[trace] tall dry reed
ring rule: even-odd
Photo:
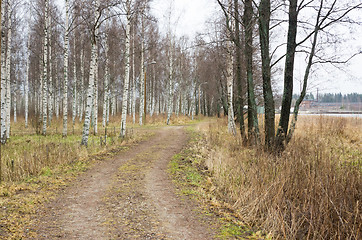
[[[360,239],[362,235],[362,144],[362,120],[353,118],[302,117],[298,123],[296,134],[281,156],[277,156],[266,152],[258,148],[243,148],[240,143],[240,139],[236,139],[227,133],[225,120],[220,120],[216,123],[211,125],[207,133],[207,139],[209,146],[207,151],[208,157],[205,163],[214,172],[213,190],[217,198],[224,200],[235,209],[244,222],[261,229],[278,239]]]

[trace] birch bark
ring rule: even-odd
[[[140,97],[139,120],[139,125],[143,125],[143,120],[144,102],[144,90],[143,92],[144,86],[144,72],[145,68],[144,57],[144,29],[143,16],[142,19],[142,30],[141,49],[141,63],[140,82]]]
[[[75,120],[77,116],[77,97],[78,99],[77,92],[77,76],[76,59],[76,41],[74,37],[74,54],[73,71],[73,98],[72,115],[72,121],[73,127],[74,129],[75,121]]]
[[[95,136],[98,132],[98,72],[98,47],[96,44],[96,59],[94,69],[94,105],[93,116],[94,120],[93,122],[94,132]],[[98,36],[98,29],[96,29],[96,36]]]
[[[121,131],[120,135],[121,137],[125,137],[126,133],[126,127],[127,107],[127,100],[129,88],[130,72],[130,43],[131,13],[131,9],[130,2],[128,2],[127,11],[127,16],[126,37],[126,43],[125,64],[125,76],[123,93],[122,110],[121,127]],[[140,111],[141,113],[141,108]]]
[[[10,122],[11,102],[11,52],[12,32],[12,26],[11,13],[10,6],[12,6],[12,0],[8,0],[8,11],[7,15],[8,19],[8,32],[7,45],[6,66],[6,136],[8,140],[10,137]]]
[[[14,98],[13,101],[13,109],[14,119],[14,123],[18,122],[17,121],[17,96],[16,92],[14,92],[13,97]]]
[[[79,121],[82,121],[83,117],[84,105],[84,49],[82,49],[80,58],[81,64],[81,76],[80,89],[80,93],[79,102],[80,100],[79,106],[80,110]]]
[[[30,38],[29,36],[28,45],[28,51],[26,72],[24,88],[25,94],[24,92],[25,102],[25,128],[28,128],[28,120],[29,102],[29,77],[30,59]]]
[[[132,47],[132,98],[133,98],[132,102],[132,106],[133,124],[137,123],[136,122],[136,87],[135,70],[135,30],[133,26],[133,30]]]
[[[169,55],[169,84],[168,99],[167,116],[167,125],[169,125],[169,123],[172,111],[172,103],[173,93],[172,89],[173,87],[173,63],[172,46],[172,37],[170,33],[170,38]]]
[[[51,24],[51,16],[49,16],[49,23],[48,27],[49,27],[48,31],[49,37],[49,48],[48,46],[49,52],[49,87],[48,108],[49,114],[48,118],[49,126],[51,126],[52,119],[53,115],[53,109],[54,97],[53,82],[52,73],[53,75],[53,70],[52,65],[53,67],[52,60],[52,44],[51,37],[52,39]]]
[[[109,58],[108,54],[109,50],[108,33],[109,32],[106,32],[105,37],[105,48],[106,64],[105,68],[104,85],[104,94],[103,109],[103,113],[102,126],[105,127],[107,123],[108,115],[107,117],[109,106],[109,95],[108,97],[109,89]],[[105,31],[108,31],[108,19],[107,22],[107,30]]]
[[[6,92],[6,71],[5,44],[6,39],[5,34],[5,26],[6,28],[5,21],[5,9],[4,5],[6,4],[1,4],[1,143],[5,144],[6,138],[6,98],[5,100]]]
[[[66,17],[65,22],[65,29],[64,50],[64,80],[63,85],[64,83],[63,90],[63,137],[67,137],[67,125],[68,105],[68,63],[69,43],[69,1],[65,0]]]
[[[226,70],[227,86],[228,109],[228,132],[234,135],[236,135],[236,127],[234,119],[233,97],[233,47],[231,41],[232,38],[231,34],[231,30],[230,28],[228,32],[227,30],[227,40],[226,44],[227,50],[227,72]],[[232,4],[231,0],[229,0],[229,9],[231,13],[232,11]],[[226,20],[229,21],[231,20]]]
[[[228,107],[228,130],[230,134],[236,135],[236,126],[234,120],[233,100],[233,60],[232,49],[232,45],[230,41],[228,41],[227,44],[228,53],[227,58],[227,87]]]
[[[45,16],[44,23],[45,21],[44,32],[44,42],[43,63],[43,76],[42,103],[42,118],[43,122],[42,135],[46,136],[47,124],[47,108],[48,110],[47,101],[48,96],[47,93],[47,77],[48,71],[47,73],[48,65],[48,61],[47,63],[48,57],[48,16],[49,0],[45,0]]]
[[[90,125],[91,115],[92,110],[94,101],[93,97],[94,93],[95,71],[95,67],[97,66],[98,57],[97,38],[97,30],[93,34],[91,41],[92,46],[91,47],[91,60],[90,67],[89,84],[87,94],[87,102],[86,106],[84,123],[83,128],[82,138],[81,145],[83,145],[87,146],[88,142]],[[99,27],[98,24],[98,20],[100,16],[100,10],[99,8],[100,4],[100,0],[97,0],[96,3],[94,26],[96,30]]]

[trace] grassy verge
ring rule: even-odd
[[[205,155],[205,164],[212,173],[210,184],[214,185],[213,194],[217,200],[225,202],[247,226],[261,229],[263,233],[278,239],[360,239],[362,235],[362,207],[361,203],[362,195],[362,120],[353,118],[307,117],[301,116],[294,137],[283,153],[278,156],[264,152],[262,148],[254,147],[243,147],[239,138],[231,136],[227,131],[227,123],[225,119],[220,119],[203,130],[207,140],[200,149],[200,155]]]
[[[219,222],[219,226],[218,233],[216,237],[220,239],[267,239],[266,235],[259,231],[255,231],[252,227],[243,222],[233,207],[228,204],[227,202],[220,200],[215,191],[217,187],[214,184],[214,177],[213,172],[209,170],[205,163],[208,156],[204,153],[207,146],[205,136],[191,127],[188,128],[188,133],[190,137],[190,141],[188,145],[181,153],[174,155],[169,165],[169,171],[178,190],[178,194],[182,196],[189,196],[198,200],[201,206],[203,214],[216,216]]]
[[[91,167],[94,163],[108,159],[122,151],[126,150],[131,145],[147,138],[153,135],[147,131],[145,132],[137,132],[125,139],[119,139],[118,137],[110,135],[108,141],[108,145],[100,144],[100,138],[93,135],[90,139],[88,148],[79,146],[80,136],[69,135],[67,139],[55,134],[45,137],[34,135],[13,137],[10,143],[6,144],[5,155],[5,164],[6,168],[5,177],[7,181],[3,181],[0,186],[0,239],[12,239],[35,238],[34,233],[29,228],[32,224],[40,207],[55,197],[58,191],[62,189],[79,175]],[[13,166],[9,165],[9,159],[14,159]]]

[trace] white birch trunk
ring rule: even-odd
[[[143,125],[143,120],[144,102],[144,83],[145,85],[144,78],[145,65],[144,60],[144,29],[143,16],[142,19],[142,30],[141,49],[141,63],[140,82],[140,96],[139,120],[139,124],[140,126]]]
[[[172,37],[170,33],[170,39],[169,56],[169,84],[168,99],[167,116],[167,125],[169,125],[169,123],[172,111],[173,88],[173,63],[172,46]]]
[[[13,109],[14,119],[14,123],[18,122],[17,121],[17,96],[16,92],[14,92],[13,97],[14,97],[13,104]]]
[[[196,111],[196,100],[197,102],[196,98],[196,94],[193,95],[192,110],[192,120],[194,120],[194,118]],[[196,89],[194,89],[194,93],[196,93]]]
[[[94,121],[93,122],[94,132],[95,136],[98,132],[98,47],[96,44],[96,58],[94,70],[94,104],[93,117]],[[96,30],[96,37],[98,34],[98,30]]]
[[[153,66],[153,77],[152,92],[151,103],[150,116],[152,117],[154,113],[155,109],[155,92],[156,78],[156,74]]]
[[[79,121],[82,121],[83,117],[84,105],[84,49],[82,49],[80,58],[81,64],[81,74],[80,91],[80,95],[79,99],[80,103],[79,104],[80,112],[79,117]]]
[[[126,127],[127,107],[128,93],[129,89],[130,71],[130,38],[131,18],[131,13],[130,4],[128,1],[127,12],[127,16],[126,37],[126,43],[125,64],[125,73],[124,86],[123,93],[122,110],[121,127],[121,131],[120,135],[121,137],[125,137],[126,133]]]
[[[36,91],[38,91],[38,94],[36,94],[38,103],[38,111],[37,109],[38,117],[38,121],[40,125],[42,123],[43,103],[42,99],[43,93],[43,56],[41,56],[39,63],[39,78],[40,88]],[[42,47],[42,51],[44,51],[44,50]],[[43,47],[43,43],[42,46]]]
[[[12,32],[12,21],[11,17],[10,8],[12,5],[12,0],[8,0],[8,28],[7,49],[6,70],[6,135],[8,140],[10,137],[10,122],[11,102],[11,52]]]
[[[47,76],[48,72],[47,71],[48,65],[47,59],[48,61],[48,11],[49,1],[45,0],[45,16],[44,23],[45,21],[44,32],[44,42],[43,63],[43,75],[42,104],[42,118],[43,122],[42,135],[46,136],[47,124],[47,108],[48,110],[47,101],[48,97],[47,92]]]
[[[72,119],[73,128],[74,128],[75,122],[75,120],[77,116],[77,77],[76,60],[76,41],[74,37],[74,52],[73,73],[73,94]]]
[[[28,120],[29,102],[29,77],[30,59],[30,38],[29,36],[28,45],[28,52],[27,61],[26,72],[24,88],[25,106],[25,128],[28,128]]]
[[[132,106],[133,124],[137,123],[136,122],[136,85],[137,83],[135,77],[135,30],[133,26],[133,37],[132,42],[133,40],[132,49],[132,100]]]
[[[5,99],[6,93],[6,60],[5,55],[6,57],[5,50],[5,46],[6,42],[5,31],[5,4],[1,4],[1,143],[5,144],[6,138],[6,97]]]
[[[52,60],[52,44],[51,37],[52,39],[51,24],[51,16],[47,16],[49,17],[49,40],[49,90],[48,107],[49,115],[48,119],[49,125],[50,127],[51,125],[53,114],[53,109],[54,97],[53,82],[52,73],[53,75],[53,70],[52,65],[53,67]]]
[[[109,95],[108,97],[109,89],[109,57],[108,52],[109,50],[108,33],[106,33],[105,38],[105,48],[106,64],[105,68],[104,85],[104,94],[103,109],[103,113],[102,126],[105,127],[108,121],[107,122],[108,117],[109,101]],[[108,27],[107,30],[105,31],[108,31]]]
[[[97,38],[96,33],[97,35],[97,31],[95,31],[91,41],[92,45],[91,50],[91,60],[90,67],[89,84],[87,94],[87,102],[86,106],[84,123],[83,128],[82,138],[81,145],[83,145],[87,146],[88,144],[89,133],[90,127],[91,114],[93,107],[94,99],[93,94],[94,96],[95,74],[95,69],[97,65],[98,57]],[[100,15],[99,8],[100,4],[100,0],[96,0],[96,6],[95,10],[96,10],[94,25],[95,23],[95,29],[97,29],[98,25],[97,21]]]
[[[56,81],[56,85],[57,87],[55,97],[55,114],[57,119],[59,118],[60,108],[60,81],[58,76],[57,75],[55,79]]]
[[[108,100],[107,103],[106,120],[106,127],[109,123],[110,109],[111,103],[110,105],[111,100],[110,102],[111,96],[111,92],[109,87],[110,79],[109,80],[108,85],[108,89],[107,93],[108,97],[107,96]]]
[[[67,137],[67,127],[68,107],[68,64],[69,44],[69,1],[65,0],[66,17],[65,24],[65,29],[64,50],[64,76],[63,97],[63,137]]]
[[[236,135],[236,127],[234,119],[233,100],[233,56],[232,51],[233,53],[232,45],[230,41],[227,41],[227,47],[228,51],[227,60],[227,69],[226,73],[227,81],[227,87],[228,107],[228,132],[234,135]]]
[[[115,106],[116,108],[115,104],[116,106],[115,102],[116,100],[114,94],[114,93],[115,92],[111,91],[111,115],[114,116],[115,114]]]
[[[89,84],[87,94],[87,102],[85,112],[85,116],[83,129],[82,144],[87,146],[88,142],[89,132],[90,127],[91,113],[93,107],[94,81],[94,77],[95,79],[94,73],[95,73],[94,69],[96,64],[96,55],[97,50],[96,43],[92,42],[91,59],[90,67]]]

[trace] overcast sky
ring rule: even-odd
[[[191,42],[197,32],[206,32],[206,21],[216,15],[216,13],[221,11],[216,0],[153,0],[151,3],[151,13],[158,19],[160,31],[164,33],[167,31],[170,5],[173,2],[171,18],[171,27],[174,34],[179,37],[186,35],[190,38]],[[343,70],[339,70],[335,68],[327,67],[319,67],[318,71],[314,71],[311,76],[310,83],[310,91],[315,94],[318,88],[320,92],[332,92],[336,93],[340,92],[345,93],[355,92],[362,93],[362,57],[361,55],[354,58],[350,61],[348,66],[343,68]],[[299,86],[298,79],[302,79],[303,75],[303,70],[299,70],[297,69],[295,75],[296,80],[295,85],[295,91],[299,93]],[[360,37],[356,37],[358,40],[351,43],[362,49],[362,29],[359,33]],[[299,66],[298,62],[296,62],[296,69]],[[282,88],[282,83],[280,83],[278,87]],[[56,2],[62,2],[64,1],[58,0]]]
[[[216,12],[222,11],[215,0],[153,0],[151,4],[152,13],[158,19],[161,32],[166,32],[168,24],[168,14],[171,2],[175,3],[172,12],[171,26],[177,29],[174,30],[177,36],[188,35],[191,41],[196,32],[206,32],[206,21],[214,16]],[[309,91],[316,95],[317,89],[321,92],[347,93],[354,92],[362,93],[362,56],[360,55],[352,59],[348,65],[341,70],[328,66],[320,66],[311,74]],[[303,78],[304,68],[298,69],[299,64],[296,61],[295,86],[295,93],[299,92],[300,88],[300,84],[297,82]],[[361,50],[362,48],[362,32],[359,32],[361,36],[358,41],[353,42],[352,44],[357,44]],[[280,81],[279,88],[282,89],[282,81]]]

